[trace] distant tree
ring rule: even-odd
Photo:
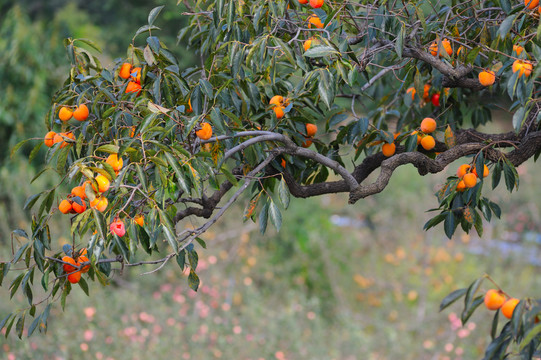
[[[186,69],[160,39],[154,23],[162,7],[151,10],[147,24],[136,32],[126,58],[110,69],[103,68],[94,54],[80,45],[95,47],[89,40],[68,39],[66,43],[71,66],[68,80],[55,96],[46,119],[48,133],[36,147],[49,146],[45,170],[60,173],[63,182],[75,186],[70,194],[59,194],[56,187],[30,197],[25,206],[36,211],[30,234],[16,229],[12,236],[20,241],[12,260],[1,264],[0,275],[5,276],[13,263],[25,263],[25,269],[9,284],[13,295],[18,289],[28,297],[29,307],[6,317],[0,325],[9,331],[14,325],[21,336],[26,314],[35,316],[28,333],[45,326],[51,304],[58,299],[63,305],[76,282],[88,293],[88,279],[107,283],[112,263],[133,266],[156,264],[159,271],[172,258],[188,273],[189,287],[198,290],[196,245],[207,247],[201,236],[245,193],[249,194],[243,219],[257,221],[263,234],[270,223],[279,230],[291,196],[302,198],[334,193],[348,193],[350,205],[384,190],[397,167],[412,164],[421,176],[444,171],[454,160],[464,159],[457,173],[453,170],[437,195],[440,204],[436,215],[424,225],[426,230],[441,223],[448,238],[458,229],[482,231],[482,218],[500,217],[500,206],[481,195],[490,173],[492,189],[503,183],[510,192],[518,186],[517,166],[541,153],[540,110],[537,100],[540,50],[538,3],[511,5],[507,0],[472,2],[326,2],[322,0],[300,1],[184,2],[191,22],[178,33],[201,59],[197,67]],[[480,289],[483,277],[467,288],[455,291],[442,301],[442,309],[464,296],[463,323],[483,301],[489,309],[506,308],[501,312],[512,319],[498,332],[498,310],[486,359],[504,358],[515,352],[526,359],[540,353],[541,333],[539,300],[526,298],[510,303],[500,288],[483,294]],[[60,250],[52,248],[47,221],[59,212],[71,213],[73,244]],[[474,130],[492,121],[491,106],[513,112],[513,131],[492,134]],[[31,282],[38,273],[47,296],[45,310],[36,316]],[[136,260],[136,252],[152,253],[159,249],[168,253],[162,259]],[[188,217],[208,219],[195,229],[182,226]]]

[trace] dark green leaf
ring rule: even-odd
[[[440,312],[452,304],[460,298],[466,294],[467,290],[466,288],[462,288],[464,289],[459,289],[454,291],[445,297],[441,302],[439,310]]]

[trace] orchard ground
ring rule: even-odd
[[[455,172],[461,162],[457,161],[444,172],[434,176],[420,177],[412,166],[399,168],[386,191],[351,206],[345,206],[347,196],[335,195],[305,200],[292,200],[281,231],[265,237],[259,235],[257,224],[242,221],[242,206],[238,206],[204,237],[211,250],[200,250],[199,275],[202,282],[198,294],[189,289],[177,265],[173,261],[156,274],[139,276],[152,268],[136,268],[114,276],[113,284],[105,288],[92,282],[89,298],[76,285],[63,313],[59,305],[54,307],[46,336],[36,332],[30,339],[18,340],[14,332],[0,341],[5,359],[123,359],[168,358],[191,359],[394,359],[473,359],[481,357],[490,340],[491,312],[480,308],[463,329],[459,320],[462,301],[439,314],[438,303],[454,289],[467,286],[475,278],[487,273],[510,295],[516,297],[540,297],[539,268],[527,262],[525,254],[541,251],[535,241],[541,232],[541,201],[538,190],[541,185],[541,170],[532,160],[517,168],[522,182],[517,193],[489,192],[491,180],[486,181],[484,195],[502,205],[502,219],[485,225],[485,234],[481,239],[458,231],[450,242],[439,229],[422,232],[422,225],[433,215],[424,211],[437,206],[435,193],[447,176]],[[63,230],[69,229],[67,218],[59,216],[53,234],[59,245],[69,241]],[[13,301],[0,303],[0,317],[26,303],[18,294]],[[9,299],[8,287],[1,287],[0,298]]]

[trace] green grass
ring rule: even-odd
[[[456,320],[448,318],[461,311],[460,303],[438,313],[439,302],[452,290],[469,285],[474,279],[488,272],[508,293],[516,297],[538,297],[541,280],[537,275],[540,269],[527,264],[519,257],[488,249],[481,255],[469,252],[473,243],[485,246],[515,230],[540,232],[539,201],[535,195],[539,180],[536,164],[530,163],[522,167],[521,188],[516,194],[486,191],[485,195],[502,204],[504,218],[485,225],[485,237],[478,239],[475,234],[466,235],[459,231],[451,241],[446,239],[440,227],[423,233],[422,226],[432,216],[425,210],[438,206],[434,194],[446,175],[419,177],[413,167],[399,168],[386,191],[348,207],[345,195],[333,195],[307,200],[294,200],[284,216],[283,229],[278,233],[272,230],[262,237],[253,223],[241,223],[241,205],[219,223],[204,237],[210,250],[199,249],[202,286],[197,294],[188,289],[186,277],[174,263],[151,275],[138,275],[152,268],[139,268],[116,275],[114,284],[105,288],[93,283],[89,298],[77,286],[70,296],[64,313],[58,305],[53,310],[47,334],[35,334],[29,339],[19,340],[11,334],[5,342],[3,350],[19,359],[45,358],[122,359],[170,358],[191,359],[394,359],[467,359],[480,358],[488,342],[492,313],[480,307],[472,318],[470,328],[456,328]],[[336,227],[331,220],[332,214],[374,226]],[[24,299],[17,298],[0,304],[0,316],[26,304]],[[0,299],[9,298],[6,288],[1,287]],[[456,170],[457,164],[447,170],[447,176]]]

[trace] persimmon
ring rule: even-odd
[[[283,118],[285,114],[284,109],[284,107],[280,106],[275,106],[273,109],[277,118],[278,119],[279,119]]]
[[[123,63],[121,66],[119,73],[119,77],[124,78],[122,79],[127,79],[130,77],[132,66],[130,63]]]
[[[418,146],[421,142],[422,138],[421,134],[417,131],[414,131],[410,134],[413,135],[417,135],[417,144]]]
[[[432,95],[431,100],[432,104],[437,107],[441,106],[440,105],[440,93],[436,93]]]
[[[416,92],[416,89],[413,87],[409,87],[411,88],[408,88],[406,92],[407,94],[411,94],[411,99],[414,100]]]
[[[64,214],[69,214],[72,209],[72,202],[69,200],[65,199],[60,202],[59,207],[58,207],[60,212]]]
[[[421,140],[421,145],[424,149],[428,151],[433,149],[435,146],[436,145],[435,140],[431,135],[425,135]]]
[[[464,175],[470,171],[471,167],[469,164],[461,164],[457,170],[457,177],[461,179],[462,179]]]
[[[525,7],[531,10],[532,10],[539,6],[539,0],[524,0],[524,3]]]
[[[186,111],[187,114],[189,114],[193,112],[193,109],[191,103],[191,99],[188,99],[188,103],[187,106],[188,104]]]
[[[308,21],[308,26],[310,29],[313,25],[314,26],[321,29],[325,26],[324,25],[320,18],[317,15],[313,14],[309,16]]]
[[[69,133],[60,133],[60,135],[62,135],[67,138],[73,141],[75,141],[75,137],[73,133],[71,132],[67,132]],[[62,144],[61,142],[60,148],[65,148],[63,147],[67,146],[72,144],[64,139],[63,138]]]
[[[486,292],[484,299],[484,303],[487,309],[492,310],[497,310],[501,308],[505,301],[505,297],[502,291],[494,289],[491,289]]]
[[[382,147],[382,152],[384,156],[389,157],[395,154],[396,149],[396,145],[393,143],[385,143]]]
[[[84,104],[80,104],[75,110],[73,113],[73,118],[74,118],[79,121],[84,121],[88,118],[89,114],[89,110],[87,106]]]
[[[68,265],[70,264],[77,265],[77,262],[72,257],[68,256],[64,256],[61,260],[64,262],[63,267],[64,272],[69,273],[70,273],[76,270],[76,268],[70,265]],[[68,264],[65,263],[70,263]]]
[[[110,182],[107,177],[104,177],[106,176],[99,174],[101,175],[96,176],[94,180],[95,180],[98,185],[97,189],[94,183],[92,183],[92,188],[97,192],[102,193],[108,190],[110,186]]]
[[[501,312],[506,318],[511,319],[511,318],[513,314],[514,310],[520,301],[520,300],[515,298],[511,298],[504,303],[501,308]]]
[[[78,258],[78,263],[80,264],[84,263],[89,262],[89,261],[88,257],[84,255],[80,255]],[[85,265],[81,268],[80,272],[82,273],[86,273],[89,271],[90,267],[90,265]]]
[[[284,100],[283,96],[278,95],[274,95],[269,102],[269,105],[282,106],[284,105]]]
[[[283,157],[281,161],[281,166],[284,168],[286,168],[286,161]]]
[[[207,140],[211,138],[213,133],[212,128],[210,124],[205,122],[202,122],[201,125],[201,129],[197,131],[196,132],[197,137],[198,137],[203,140]]]
[[[144,225],[144,216],[141,214],[139,214],[134,217],[134,221],[140,226],[143,227]]]
[[[90,203],[90,207],[93,208],[94,208],[100,212],[104,212],[106,209],[108,205],[108,200],[106,197],[102,196],[101,197],[97,197],[92,201]]]
[[[131,81],[127,84],[125,92],[126,94],[131,93],[136,93],[137,96],[140,92],[142,88],[141,85],[133,81]]]
[[[441,46],[444,51],[450,56],[454,53],[453,52],[451,44],[449,40],[445,39],[441,41]],[[439,54],[440,57],[444,56],[442,51],[438,49],[438,45],[437,41],[431,44],[429,48],[431,55],[435,56]]]
[[[513,45],[513,50],[516,54],[518,56],[523,52],[524,48],[522,46],[518,45]]]
[[[55,144],[54,139],[56,135],[56,132],[53,131],[49,131],[45,136],[44,138],[44,142],[45,146],[50,147],[51,147]]]
[[[67,278],[70,283],[75,284],[79,282],[81,278],[81,271],[77,271],[69,274]]]
[[[464,183],[467,188],[471,188],[475,186],[477,183],[477,177],[475,174],[471,173],[468,173],[464,175],[462,179],[463,179]]]
[[[488,165],[484,165],[483,172],[483,178],[488,176],[489,174],[489,170],[487,166]],[[475,167],[474,167],[472,171],[478,178],[479,176],[479,175],[476,170]]]
[[[433,118],[427,117],[423,119],[420,126],[421,131],[426,134],[429,134],[435,131],[437,126],[437,125],[436,121]]]
[[[64,122],[68,121],[72,118],[73,114],[73,112],[66,107],[61,107],[58,114],[59,119]]]
[[[72,209],[75,211],[73,212],[79,213],[79,214],[84,212],[87,208],[87,207],[86,203],[82,200],[81,199],[81,204],[78,204],[77,201],[72,201]]]
[[[310,6],[313,8],[318,8],[322,7],[322,6],[324,2],[324,0],[310,0],[309,3],[310,1]]]
[[[134,82],[140,85],[141,75],[141,67],[136,67],[131,70],[130,76],[133,82]]]
[[[299,0],[299,3],[302,4],[307,4],[308,2],[308,0]]]
[[[317,131],[317,125],[309,123],[307,123],[306,126],[306,134],[308,137],[312,137],[316,135]]]
[[[430,99],[429,93],[431,86],[430,84],[425,84],[423,90],[423,98],[425,102],[428,102]]]
[[[114,153],[112,154],[110,154],[106,160],[106,163],[110,165],[114,169],[112,170],[118,171],[122,169],[123,165],[123,160],[121,156],[119,159],[118,154]]]
[[[125,227],[123,221],[119,220],[115,220],[117,221],[113,221],[110,225],[110,231],[120,237],[122,237],[124,236],[126,232]]]
[[[305,141],[300,145],[304,148],[307,148],[311,146],[312,142],[313,141],[307,138],[305,138]]]
[[[480,72],[478,76],[479,82],[484,86],[490,86],[494,84],[496,78],[494,72],[489,70],[485,70],[485,71]]]
[[[315,38],[311,38],[307,40],[306,40],[303,45],[304,51],[306,51],[311,48],[312,44],[314,44],[318,43],[317,39]]]
[[[85,200],[87,196],[86,197],[86,192],[84,186],[80,185],[82,186],[77,186],[71,189],[71,195],[74,196],[81,198],[81,200]]]
[[[465,191],[466,187],[465,182],[464,184],[464,180],[463,180],[459,181],[459,182],[456,187],[456,191],[461,192]]]
[[[533,69],[533,66],[530,62],[521,60],[516,60],[513,62],[512,69],[513,73],[519,72],[518,78],[519,77],[523,75],[526,77],[530,76]]]

